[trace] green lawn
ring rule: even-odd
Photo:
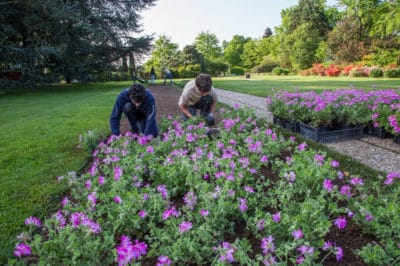
[[[109,134],[109,116],[117,95],[122,89],[128,87],[131,82],[119,83],[114,82],[82,86],[76,85],[64,85],[40,88],[33,92],[8,93],[0,95],[0,209],[0,264],[12,254],[14,239],[21,231],[25,218],[34,215],[42,218],[60,207],[60,201],[67,188],[59,185],[56,180],[57,176],[65,175],[70,171],[78,171],[85,166],[88,154],[77,148],[80,134],[92,129],[97,129]]]
[[[386,78],[362,78],[340,77],[329,77],[309,76],[305,77],[301,76],[286,76],[260,75],[252,74],[250,79],[245,79],[244,76],[221,78],[213,78],[213,85],[217,88],[230,90],[264,97],[276,91],[282,90],[293,91],[297,90],[304,91],[311,90],[320,91],[329,89],[346,88],[369,89],[388,89],[390,88],[395,89],[400,88],[400,79]]]

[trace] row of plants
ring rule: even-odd
[[[313,75],[335,77],[339,76],[358,77],[373,77],[378,78],[376,77],[400,78],[400,68],[394,66],[383,68],[375,66],[353,65],[344,65],[346,66],[333,64],[326,65],[318,63],[319,64],[314,64],[311,68],[299,71],[299,74],[303,76],[308,76]]]
[[[172,118],[164,119],[160,126],[161,137],[155,139],[141,135],[112,136],[99,144],[93,152],[93,160],[86,172],[79,176],[72,172],[58,178],[60,182],[67,182],[72,188],[62,201],[57,212],[46,218],[28,217],[25,222],[26,230],[19,235],[14,252],[16,258],[8,260],[10,265],[38,264],[43,265],[169,265],[222,265],[236,263],[243,265],[321,265],[328,260],[343,261],[357,253],[359,260],[376,265],[394,265],[400,261],[400,226],[399,220],[400,173],[392,173],[369,180],[342,170],[339,162],[320,152],[308,148],[306,143],[298,143],[294,137],[286,138],[279,135],[262,121],[258,121],[251,110],[238,108],[234,110],[221,110],[220,133],[211,136],[201,120],[193,120],[182,123]],[[341,236],[350,225],[363,230],[373,240],[356,250],[340,244]],[[90,142],[90,136],[96,135],[92,132],[81,140]],[[90,147],[90,143],[81,146]]]
[[[377,128],[381,127],[395,136],[400,134],[400,95],[398,90],[380,90],[370,91],[350,89],[339,89],[341,90],[324,91],[319,94],[313,91],[305,92],[297,92],[293,93],[285,91],[281,91],[271,96],[267,97],[267,106],[274,116],[282,118],[292,122],[299,121],[309,124],[316,127],[327,126],[331,126],[338,123],[345,125],[361,125],[366,126],[370,124]]]

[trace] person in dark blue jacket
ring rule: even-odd
[[[120,123],[122,112],[127,118],[131,126],[132,133],[151,135],[154,137],[158,137],[158,128],[156,118],[156,112],[155,99],[151,92],[142,85],[140,84],[133,84],[130,88],[123,90],[118,96],[114,105],[110,118],[110,127],[113,135],[120,135]]]

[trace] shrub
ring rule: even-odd
[[[351,69],[349,75],[347,76],[352,77],[368,77],[368,73],[362,68],[355,68]]]
[[[105,139],[105,133],[97,129],[93,129],[95,130],[90,130],[84,133],[79,136],[79,143],[80,143],[79,147],[84,150],[90,152],[92,152],[97,146],[99,142],[100,144],[100,140]]]
[[[313,64],[313,67],[311,69],[312,73],[316,74],[314,75],[324,76],[326,71],[326,69],[324,65],[322,64]]]
[[[243,68],[239,66],[233,66],[232,68],[231,66],[230,72],[231,74],[238,75],[244,75],[245,72]]]
[[[189,65],[180,67],[178,71],[180,79],[181,78],[190,78],[194,77],[200,73],[201,73],[201,68],[199,64],[195,64],[193,65]]]
[[[273,74],[276,75],[287,75],[289,74],[289,70],[284,68],[279,67],[275,67],[272,71]]]
[[[330,65],[328,69],[325,72],[326,75],[330,77],[334,76],[335,77],[339,76],[341,72],[340,68],[339,67],[339,66],[333,64],[331,65]]]
[[[384,71],[384,73],[385,77],[392,78],[396,78],[400,77],[400,69],[398,68],[394,68],[392,69],[388,69]]]
[[[375,77],[373,78],[379,77],[383,77],[383,70],[379,68],[374,68],[376,69],[371,69],[369,74],[370,76],[371,77]]]
[[[278,61],[271,56],[265,56],[263,60],[259,65],[255,66],[252,70],[252,72],[258,73],[262,73],[271,72],[274,68],[279,66],[279,65]]]

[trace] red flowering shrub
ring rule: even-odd
[[[339,67],[339,66],[332,64],[331,64],[325,72],[327,76],[332,77],[332,76],[336,77],[340,75],[341,71]]]

